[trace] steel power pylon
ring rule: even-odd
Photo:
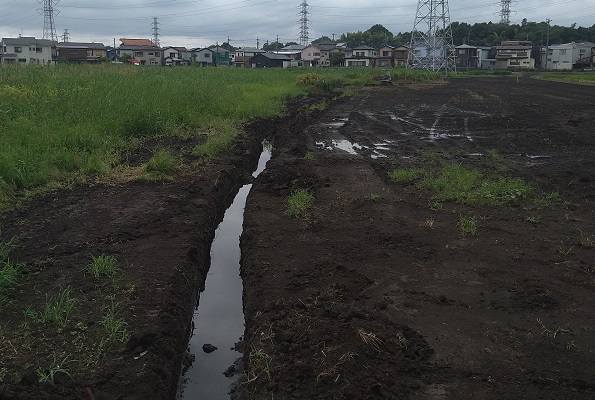
[[[306,46],[309,44],[309,30],[308,21],[309,21],[308,17],[309,13],[307,0],[305,0],[300,4],[301,9],[300,14],[301,15],[300,20],[300,44]]]
[[[37,11],[43,12],[44,18],[43,39],[47,39],[56,42],[58,38],[56,32],[54,20],[54,16],[59,14],[59,11],[54,9],[54,6],[58,4],[60,0],[38,0],[39,3],[43,5],[43,9]]]
[[[455,71],[455,58],[452,33],[450,22],[448,0],[439,1],[435,0],[420,0],[418,4],[410,45],[410,50],[412,55],[411,64],[411,68],[422,68],[434,72],[443,70],[447,73],[451,70]]]
[[[158,47],[160,46],[159,39],[159,33],[160,29],[159,27],[158,18],[156,17],[153,18],[152,28],[153,40],[152,40],[155,46]]]
[[[501,18],[500,23],[503,24],[509,25],[510,23],[510,19],[511,9],[510,11],[511,0],[501,0],[500,2],[501,6],[501,10],[498,14]]]

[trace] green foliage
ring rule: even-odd
[[[458,221],[457,226],[459,229],[462,235],[466,236],[471,235],[476,235],[477,233],[477,222],[476,218],[472,217],[461,216]]]
[[[13,248],[12,240],[6,242],[0,240],[0,310],[9,300],[8,294],[15,288],[22,269],[22,265],[13,263],[10,258],[10,254]]]
[[[114,297],[109,297],[110,303],[106,308],[105,314],[102,319],[101,324],[106,329],[106,336],[101,340],[100,347],[102,348],[118,342],[125,343],[130,337],[127,327],[128,326],[124,319],[118,316],[119,312],[118,308],[120,304],[116,302]]]
[[[229,124],[223,126],[218,129],[214,129],[206,138],[205,140],[194,148],[193,153],[199,156],[209,159],[214,157],[230,147],[233,139],[236,135],[237,131],[233,125]]]
[[[58,361],[57,355],[55,351],[52,354],[52,360],[49,367],[47,369],[39,368],[36,371],[39,378],[39,382],[42,383],[55,384],[55,379],[58,374],[64,374],[73,379],[70,373],[64,366],[68,360],[68,356],[64,357],[61,361]]]
[[[541,209],[542,208],[550,207],[560,202],[561,202],[561,198],[558,192],[550,192],[552,193],[543,194],[534,198],[533,201],[536,207]]]
[[[41,311],[37,311],[29,307],[25,311],[25,315],[31,318],[35,321],[44,324],[54,324],[62,328],[65,327],[68,322],[71,315],[75,308],[75,300],[70,297],[72,289],[69,287],[61,289],[55,294],[51,296],[46,293],[46,300],[42,310]]]
[[[595,247],[595,243],[591,237],[591,236],[581,230],[582,229],[577,228],[579,232],[580,235],[579,240],[579,244],[584,247],[592,248]]]
[[[390,179],[396,182],[411,182],[418,178],[423,172],[419,170],[409,169],[396,169],[388,173]]]
[[[486,177],[478,171],[467,169],[460,165],[450,165],[443,168],[438,176],[427,175],[422,182],[421,186],[437,192],[436,196],[437,200],[449,200],[465,204],[486,205],[500,205],[512,202],[529,195],[532,191],[531,187],[520,179],[503,177],[493,178]]]
[[[257,349],[252,343],[250,352],[248,356],[248,366],[246,374],[247,374],[247,383],[253,382],[261,377],[265,377],[269,382],[271,379],[271,364],[272,358],[262,349]]]
[[[169,150],[165,149],[157,149],[154,153],[150,160],[147,163],[144,168],[145,173],[152,175],[159,176],[157,177],[171,175],[178,171],[178,167],[179,161]]]
[[[114,278],[119,271],[120,271],[116,257],[114,256],[102,254],[96,257],[91,255],[91,261],[87,267],[87,271],[95,278],[100,278],[104,276],[111,278]]]
[[[286,212],[288,216],[295,217],[304,216],[313,204],[314,197],[311,191],[307,189],[298,189],[293,191],[287,200],[287,207]]]

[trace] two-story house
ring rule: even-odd
[[[177,47],[172,46],[168,47],[162,48],[163,60],[164,65],[169,66],[173,66],[186,65],[189,63],[190,55],[188,51],[185,47]]]
[[[496,46],[496,69],[502,70],[505,69],[531,69],[535,68],[535,59],[532,54],[533,50],[532,43],[527,41],[503,41],[500,46]]]
[[[579,43],[571,42],[571,43],[549,46],[547,49],[547,55],[542,57],[542,68],[550,70],[581,70],[585,68],[592,68],[593,64],[592,52],[595,47],[595,43],[587,42]]]
[[[204,67],[210,66],[214,66],[215,55],[214,51],[208,48],[194,48],[189,50],[191,63],[192,65],[196,65]]]
[[[407,67],[409,64],[411,59],[411,55],[409,47],[401,45],[401,46],[396,47],[393,52],[394,56],[394,65],[398,67]]]
[[[147,39],[136,39],[120,38],[121,44],[118,50],[119,56],[128,55],[133,63],[143,65],[150,65],[154,66],[158,65],[162,65],[162,53],[161,48],[157,46],[151,41]]]
[[[338,51],[335,44],[310,44],[301,50],[301,56],[302,64],[305,66],[315,67],[320,66],[329,67],[331,66],[332,54],[334,51]]]
[[[97,63],[99,60],[107,58],[106,46],[102,43],[90,43],[68,42],[63,42],[56,45],[56,52],[58,61],[73,63]]]
[[[17,38],[3,38],[0,44],[1,52],[0,63],[5,64],[37,64],[46,65],[55,63],[55,43],[49,40],[39,39],[32,37],[19,37]]]
[[[480,66],[479,61],[478,48],[474,46],[464,44],[455,47],[455,64],[457,70],[463,70],[476,69]]]
[[[372,47],[365,45],[350,48],[345,50],[345,65],[353,67],[368,67],[375,66],[378,58],[378,51]]]
[[[378,51],[378,58],[376,62],[376,66],[380,67],[389,68],[394,66],[394,52],[395,48],[389,45],[381,47]]]

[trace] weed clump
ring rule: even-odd
[[[311,191],[307,189],[298,189],[293,191],[287,200],[287,206],[286,213],[291,217],[297,217],[304,216],[313,204],[314,197]]]

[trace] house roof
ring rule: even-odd
[[[354,50],[374,50],[376,49],[372,47],[367,45],[358,45],[360,46],[355,46],[349,49]]]
[[[265,52],[267,53],[262,53],[255,56],[253,57],[257,57],[260,56],[265,57],[271,60],[276,60],[289,61],[292,59],[291,58],[283,54],[279,54],[270,52]]]
[[[477,49],[477,47],[468,45],[466,44],[461,45],[454,47],[457,49]]]
[[[124,46],[142,46],[153,47],[157,47],[151,40],[147,39],[136,39],[124,38],[120,38],[121,44]]]
[[[55,42],[50,40],[42,39],[37,39],[34,37],[20,37],[16,38],[2,38],[3,45],[29,45],[48,46],[52,46]]]
[[[84,48],[101,50],[105,50],[106,46],[102,43],[94,43],[72,42],[60,42],[62,43],[57,43],[56,47],[65,48]]]
[[[306,46],[297,44],[293,44],[293,45],[286,46],[281,49],[281,50],[286,51],[299,51],[303,50]]]

